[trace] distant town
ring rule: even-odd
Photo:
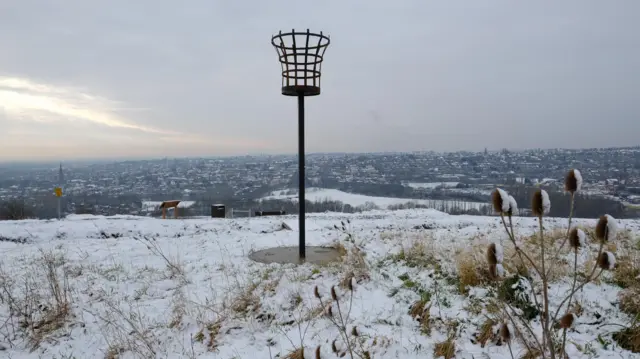
[[[568,197],[562,192],[565,173],[572,168],[579,169],[585,181],[577,204],[577,215],[594,216],[605,210],[622,218],[640,218],[640,147],[571,150],[556,149],[548,150],[463,152],[443,153],[428,152],[412,153],[314,154],[307,156],[307,205],[309,211],[335,211],[352,212],[368,210],[428,207],[454,214],[490,214],[489,194],[497,186],[507,188],[520,203],[522,215],[526,215],[530,192],[542,185],[552,196],[552,209],[557,209],[557,216],[567,215]],[[192,158],[88,163],[72,162],[44,164],[0,164],[0,219],[56,218],[58,214],[58,200],[53,189],[59,186],[64,191],[60,201],[62,215],[76,214],[160,216],[158,205],[164,200],[181,200],[180,216],[210,216],[212,204],[224,204],[230,216],[247,216],[247,211],[268,210],[282,210],[295,213],[297,206],[297,157],[284,156],[250,156],[219,158]]]

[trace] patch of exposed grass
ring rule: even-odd
[[[618,295],[620,302],[620,309],[624,312],[630,315],[635,316],[640,315],[640,287],[636,288],[628,288],[622,291]]]
[[[65,254],[57,251],[41,251],[41,255],[25,262],[29,263],[22,273],[17,276],[9,274],[0,267],[0,303],[8,306],[9,317],[4,325],[11,325],[10,331],[23,333],[32,349],[37,348],[42,341],[52,336],[67,323],[71,316],[71,290],[68,280],[69,275],[67,271],[66,259]]]
[[[455,337],[450,335],[445,341],[441,342],[435,344],[434,349],[434,357],[438,358],[443,357],[446,359],[450,359],[455,357],[456,346],[455,343]]]
[[[640,325],[637,324],[633,326],[622,330],[613,334],[613,339],[623,348],[629,350],[634,353],[640,353]]]
[[[638,276],[640,276],[640,255],[637,253],[630,253],[623,256],[618,256],[616,259],[617,264],[616,269],[613,273],[613,280],[615,284],[623,288],[628,288],[632,286],[640,286]]]

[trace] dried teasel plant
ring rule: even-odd
[[[582,248],[586,246],[586,235],[583,230],[582,230],[578,228],[574,228],[570,230],[569,235],[569,246],[575,250]]]
[[[330,286],[330,296],[331,300],[325,301],[317,285],[313,288],[314,296],[320,303],[321,307],[325,308],[325,315],[338,330],[340,337],[344,343],[345,347],[344,349],[339,348],[338,339],[333,340],[331,346],[332,352],[338,356],[342,357],[348,354],[351,359],[366,357],[369,353],[356,345],[361,335],[356,326],[353,326],[350,332],[347,328],[350,318],[353,301],[354,287],[353,278],[348,282],[347,289],[349,295],[348,308],[342,307],[340,297],[336,286]]]
[[[615,240],[617,233],[617,221],[607,213],[599,218],[593,232],[584,231],[571,225],[573,217],[575,196],[583,186],[582,174],[575,168],[567,173],[565,180],[565,190],[571,194],[570,210],[566,235],[560,246],[552,243],[550,249],[548,243],[544,241],[545,229],[543,223],[551,208],[549,196],[545,190],[540,188],[534,192],[531,201],[531,212],[538,220],[539,253],[535,256],[539,261],[532,260],[533,253],[528,253],[519,245],[514,232],[510,209],[518,206],[509,204],[511,196],[503,189],[496,189],[491,196],[493,207],[499,214],[508,237],[522,263],[533,270],[532,274],[525,279],[531,283],[531,300],[540,313],[541,335],[536,335],[529,321],[519,316],[507,304],[503,307],[507,318],[516,326],[516,322],[528,330],[535,342],[532,348],[544,358],[555,359],[565,350],[567,330],[576,324],[576,315],[567,312],[575,293],[600,276],[602,272],[615,269],[615,257],[612,253],[604,251],[604,243]],[[574,256],[573,284],[566,295],[555,307],[554,313],[550,311],[549,276],[553,268],[559,261],[560,252],[568,241]],[[588,249],[587,233],[591,234],[600,242],[594,265],[584,278],[578,281],[577,259],[579,250]],[[487,249],[486,258],[491,270],[495,272],[495,267],[500,265],[494,245],[490,245]],[[564,330],[562,343],[556,342],[551,323],[559,323],[559,327]],[[554,250],[556,255],[550,256],[544,252],[548,250]],[[559,315],[563,310],[565,314],[558,321]]]
[[[583,180],[580,171],[576,169],[572,169],[566,174],[565,179],[564,186],[566,191],[573,194],[581,190]]]
[[[617,235],[617,224],[614,218],[607,214],[600,217],[596,225],[595,232],[596,238],[601,241],[609,242],[614,240]]]
[[[559,327],[566,330],[572,328],[575,324],[577,320],[577,318],[575,314],[571,313],[568,313],[559,319]]]
[[[496,279],[500,278],[504,276],[504,268],[502,264],[504,257],[503,249],[501,245],[497,243],[492,243],[487,247],[486,257],[488,264],[489,268],[489,272],[491,279]]]

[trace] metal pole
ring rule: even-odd
[[[59,195],[57,198],[57,212],[58,218],[60,221],[61,215],[61,198]]]
[[[304,96],[301,94],[298,95],[298,145],[299,177],[299,253],[300,259],[305,259],[306,255],[305,232],[305,152],[305,145],[304,138],[305,134],[304,127]]]

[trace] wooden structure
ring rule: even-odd
[[[286,211],[282,210],[277,210],[275,211],[255,211],[255,215],[256,217],[261,216],[271,216],[286,215]]]
[[[160,208],[162,211],[162,218],[166,220],[166,212],[168,208],[174,208],[174,218],[178,218],[178,204],[182,201],[178,200],[171,200],[169,201],[164,201],[160,204]]]

